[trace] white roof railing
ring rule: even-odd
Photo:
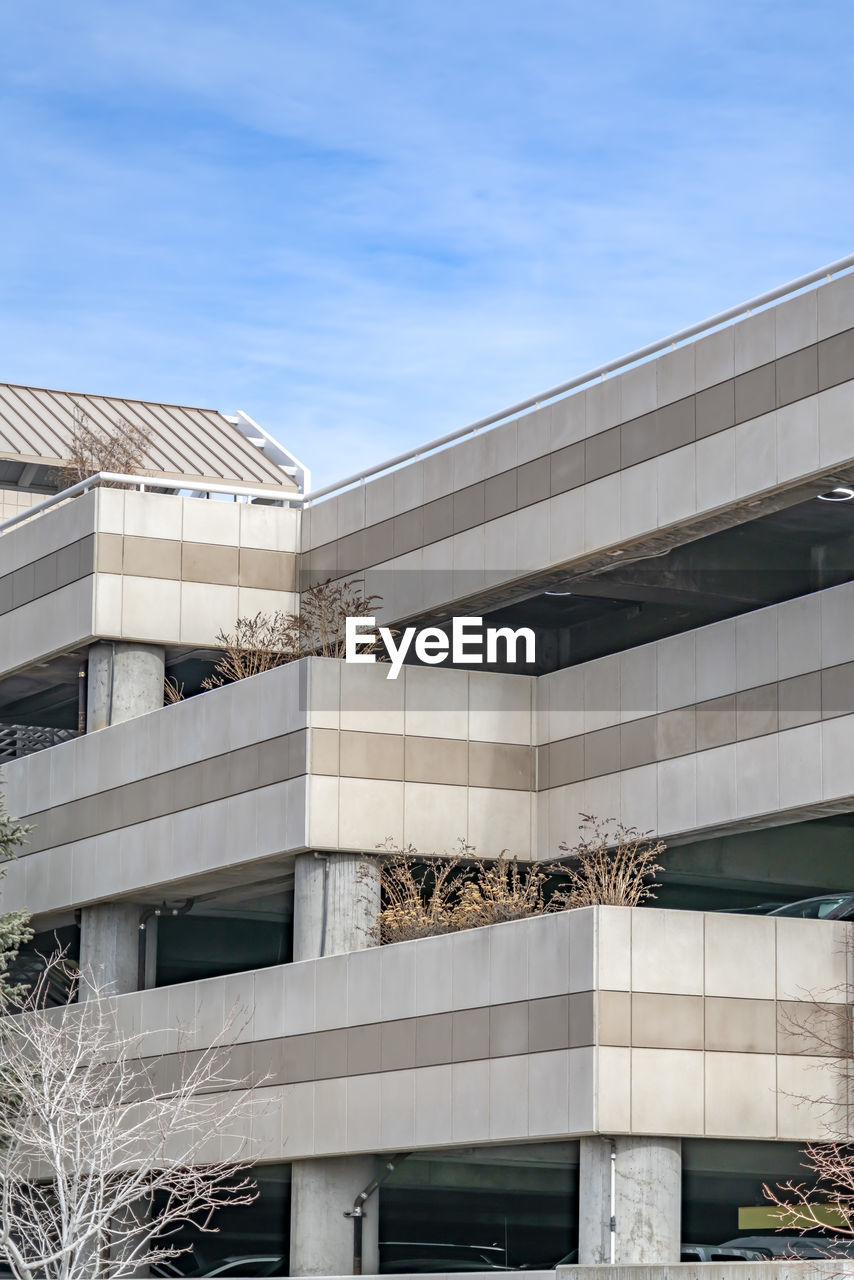
[[[493,425],[615,371],[638,362],[690,338],[746,315],[759,308],[854,266],[854,253],[827,265],[679,331],[514,404],[385,461],[307,494],[308,501],[323,497],[429,453],[489,426]]]
[[[294,491],[281,491],[229,485],[206,481],[168,480],[146,476],[106,472],[99,472],[51,496],[41,502],[0,523],[0,535],[20,523],[60,503],[105,484],[126,486],[141,492],[148,490],[167,490],[177,493],[204,494],[217,494],[240,499],[263,499],[265,503],[287,506],[293,503],[302,503],[305,496]]]

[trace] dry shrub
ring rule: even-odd
[[[167,675],[164,680],[164,705],[172,705],[185,699],[184,686],[183,681],[179,686],[178,681]]]
[[[570,858],[554,864],[524,863],[504,852],[493,860],[476,859],[473,847],[460,840],[456,854],[423,856],[411,845],[401,849],[389,840],[379,847],[385,854],[380,863],[382,902],[377,929],[379,943],[391,943],[458,931],[590,905],[619,905],[636,906],[655,896],[653,875],[664,868],[656,861],[666,846],[633,828],[582,814],[581,839],[572,848],[562,843],[561,850],[569,850]],[[550,893],[547,883],[558,876],[566,883]]]
[[[611,905],[636,906],[656,896],[653,891],[658,886],[653,877],[664,868],[657,860],[667,847],[664,841],[652,839],[650,834],[611,820],[601,820],[589,815],[582,815],[581,837],[574,847],[562,842],[559,848],[570,852],[572,863],[559,869],[568,879],[568,885],[554,895],[560,906],[570,908],[592,905]]]
[[[472,860],[473,848],[460,840],[458,853],[454,855],[422,857],[414,847],[398,848],[388,841],[382,847],[388,855],[380,863],[382,902],[377,929],[379,943],[391,943],[439,935],[541,914],[553,909],[544,899],[542,888],[547,873],[535,864],[520,869],[517,857],[509,858],[504,851],[495,861]]]
[[[383,944],[434,936],[451,932],[459,927],[454,922],[454,908],[461,878],[466,874],[459,857],[447,856],[420,857],[413,846],[398,848],[388,841],[382,847],[389,855],[380,862],[382,904],[376,928],[377,940]]]
[[[274,612],[271,616],[260,612],[252,618],[238,618],[233,633],[219,632],[217,642],[225,651],[211,674],[202,682],[202,689],[210,689],[248,677],[310,655],[339,658],[344,656],[345,619],[370,615],[381,600],[379,596],[364,597],[358,581],[336,582],[328,579],[304,592],[300,598],[300,613]],[[373,646],[362,646],[362,652],[376,651],[380,660],[384,654],[379,641]]]
[[[328,579],[302,593],[300,600],[300,614],[292,616],[298,635],[299,657],[313,654],[325,657],[343,658],[345,653],[345,619],[372,615],[382,599],[380,595],[364,596],[362,584],[356,580],[334,582]],[[379,639],[371,645],[361,645],[361,653],[375,652],[379,657],[385,653],[381,643]]]
[[[517,856],[509,857],[505,851],[493,862],[476,861],[471,877],[462,884],[454,914],[457,929],[466,929],[539,915],[556,908],[544,898],[543,885],[548,873],[539,864],[531,863],[520,867]]]
[[[202,681],[202,688],[208,690],[243,679],[295,660],[299,655],[295,645],[294,629],[291,624],[292,616],[278,611],[269,616],[260,612],[252,618],[238,618],[233,633],[219,632],[217,642],[224,650],[212,673]]]
[[[151,443],[150,434],[142,428],[122,418],[107,426],[95,425],[83,411],[75,411],[70,435],[68,457],[53,473],[53,480],[61,491],[102,471],[124,474],[134,473],[143,468]]]

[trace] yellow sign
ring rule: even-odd
[[[770,1205],[738,1207],[738,1229],[771,1231],[784,1230],[799,1230],[814,1227],[818,1224],[838,1228],[847,1226],[846,1218],[835,1206],[818,1204],[811,1206],[809,1213],[795,1204],[791,1209]]]

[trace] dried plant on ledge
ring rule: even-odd
[[[177,680],[167,675],[164,679],[164,705],[171,705],[181,701],[185,700],[184,686],[183,682],[179,684]]]
[[[202,683],[202,689],[212,689],[312,655],[340,658],[344,655],[345,622],[348,617],[363,617],[371,614],[381,598],[377,596],[364,597],[358,581],[334,582],[330,579],[307,590],[300,597],[300,613],[275,612],[270,615],[258,612],[253,618],[238,618],[233,633],[219,632],[216,643],[225,651],[211,674]],[[363,646],[362,652],[371,652],[370,646]],[[380,650],[378,641],[373,651]]]
[[[402,848],[387,840],[380,848],[388,855],[380,860],[381,906],[377,929],[378,941],[384,944],[440,935],[533,916],[555,909],[545,900],[542,887],[548,872],[538,864],[520,865],[518,859],[503,852],[497,859],[489,861],[473,858],[474,850],[461,839],[454,855],[421,856],[412,845]]]
[[[69,439],[68,458],[53,472],[53,480],[60,491],[103,471],[125,474],[135,473],[144,467],[151,444],[150,434],[142,428],[121,418],[108,426],[94,425],[88,416],[80,410],[75,412]]]
[[[654,877],[663,867],[657,860],[666,848],[665,842],[611,819],[603,820],[582,813],[581,834],[577,844],[571,846],[563,842],[559,847],[570,855],[559,868],[568,881],[567,886],[557,891],[554,899],[560,906],[570,908],[593,905],[637,906],[656,896],[653,890],[658,887]]]
[[[476,860],[470,877],[462,884],[454,911],[456,928],[465,929],[527,918],[557,909],[552,900],[546,901],[542,887],[548,876],[548,870],[537,863],[520,864],[517,856],[509,857],[504,850],[498,858],[490,862]]]
[[[391,943],[486,926],[589,905],[621,905],[636,906],[655,896],[654,875],[663,868],[657,861],[666,844],[623,825],[582,815],[581,838],[575,846],[561,845],[571,856],[556,863],[524,862],[504,851],[495,859],[477,858],[473,847],[460,840],[454,855],[422,855],[412,846],[400,847],[390,839],[378,847],[385,856],[380,857],[381,905],[376,938],[381,943]],[[555,888],[555,880],[565,881]]]
[[[336,581],[328,579],[301,593],[299,615],[291,615],[297,631],[299,656],[315,655],[343,659],[345,652],[345,619],[372,615],[383,598],[378,595],[365,596],[360,580]],[[365,653],[375,652],[379,658],[385,652],[380,640],[371,644],[362,644],[361,651]]]
[[[380,859],[381,907],[376,928],[377,942],[384,944],[435,936],[452,932],[458,927],[454,921],[454,908],[462,879],[467,874],[460,856],[437,856],[421,857],[413,846],[397,847],[388,839],[380,848],[388,855]]]

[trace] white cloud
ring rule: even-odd
[[[5,179],[0,378],[246,408],[310,461],[318,484],[478,416],[846,252],[853,182],[843,161],[852,118],[843,64],[853,16],[843,3],[817,2],[807,30],[795,0],[724,7],[713,3],[587,6],[555,0],[364,2],[247,0],[238,9],[222,0],[116,5],[94,0],[72,7],[48,0],[36,10],[8,11],[0,26],[7,53],[0,103],[5,125],[0,150]]]

